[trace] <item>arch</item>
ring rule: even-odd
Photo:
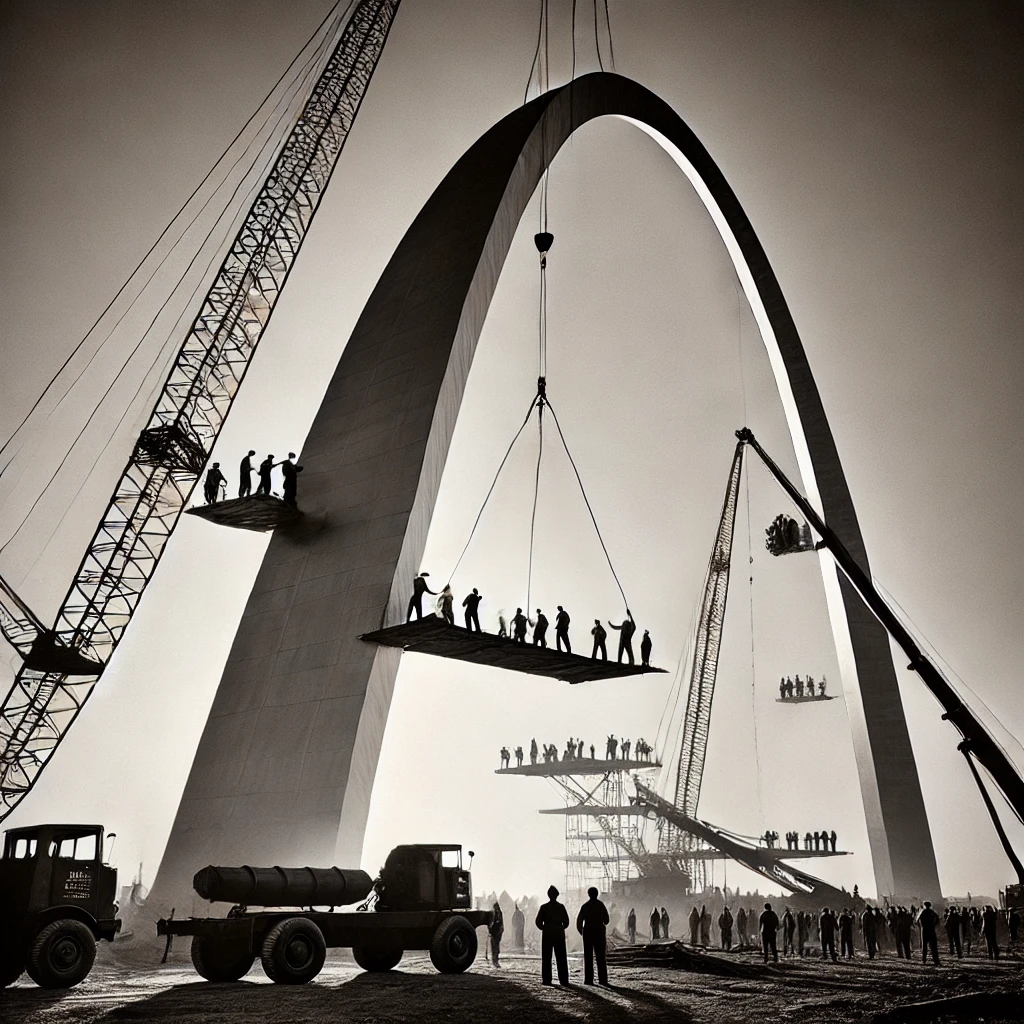
[[[402,618],[409,581],[418,571],[438,488],[475,347],[502,267],[520,219],[545,169],[576,128],[598,116],[619,116],[654,138],[681,168],[708,209],[727,247],[767,348],[808,495],[866,569],[868,560],[842,467],[808,362],[780,287],[752,226],[717,165],[685,122],[664,102],[636,82],[613,74],[596,72],[541,97],[504,117],[465,153],[430,197],[396,250],[355,326],[304,446],[303,506],[316,529],[275,533],[252,591],[206,725],[153,892],[163,903],[186,897],[192,872],[205,863],[356,863],[359,856],[372,787],[399,660],[398,651],[361,644],[357,635]],[[938,891],[937,867],[886,633],[822,554],[823,579],[847,698],[878,891],[908,895]]]

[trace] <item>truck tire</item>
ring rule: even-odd
[[[437,927],[431,940],[430,959],[437,970],[442,973],[461,973],[468,969],[474,962],[478,947],[476,932],[467,919],[459,915],[454,915],[446,919]]]
[[[301,916],[282,920],[269,931],[262,945],[261,960],[263,970],[272,981],[279,984],[305,984],[317,976],[323,967],[326,955],[326,944],[322,933],[315,923]]]
[[[355,961],[364,971],[376,973],[389,971],[396,967],[402,958],[404,950],[398,948],[376,945],[361,945],[352,947],[352,954]]]
[[[92,931],[82,922],[75,919],[60,919],[43,926],[30,942],[25,966],[33,981],[42,988],[51,989],[72,987],[82,981],[89,973],[95,960],[96,944]]]
[[[235,982],[242,978],[253,966],[255,956],[247,941],[229,940],[207,936],[197,935],[192,937],[191,948],[191,959],[196,972],[207,981],[218,983]]]

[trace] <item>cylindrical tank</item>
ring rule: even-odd
[[[199,896],[210,901],[266,907],[341,906],[353,904],[366,898],[372,889],[372,881],[367,873],[359,869],[323,868],[293,868],[227,867],[207,866],[194,875],[193,886]]]

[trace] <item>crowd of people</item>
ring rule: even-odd
[[[259,481],[255,494],[259,496],[274,496],[272,474],[274,469],[280,468],[282,475],[282,499],[293,507],[297,507],[297,478],[303,467],[295,463],[296,454],[289,451],[288,458],[279,462],[274,461],[274,454],[269,454],[255,469],[251,461],[256,454],[255,450],[250,450],[240,462],[238,498],[248,497],[252,492],[252,474],[256,471]],[[204,483],[204,497],[207,504],[215,503],[226,498],[227,480],[220,468],[220,462],[214,462],[208,471]]]
[[[805,681],[797,674],[794,678],[786,677],[780,677],[779,689],[780,699],[784,700],[807,697],[826,697],[827,680],[824,676],[816,684],[814,678],[808,675]],[[817,685],[817,693],[814,691]]]
[[[553,625],[542,609],[537,608],[531,617],[519,606],[510,620],[500,608],[497,614],[497,636],[517,643],[548,648],[548,630]],[[421,572],[415,577],[407,611],[407,622],[424,617],[423,601],[426,594],[435,597],[435,614],[451,626],[455,625],[455,596],[449,583],[438,593],[429,588],[429,572]],[[608,626],[619,633],[617,663],[636,664],[632,643],[637,627],[629,608],[621,624],[608,621]],[[480,623],[480,607],[484,599],[476,587],[461,602],[465,627],[470,632],[483,632]],[[559,652],[572,653],[569,629],[571,619],[564,606],[558,605],[554,620],[555,647]],[[607,631],[600,620],[596,619],[590,631],[593,640],[591,658],[607,661]],[[639,646],[642,667],[649,667],[653,644],[648,630],[644,630]]]
[[[805,832],[801,843],[801,837],[799,831],[790,831],[785,834],[786,849],[799,850],[836,853],[837,835],[834,829],[829,832],[825,830],[812,832]],[[780,834],[776,831],[767,830],[757,839],[770,849],[779,848]]]
[[[607,737],[604,752],[604,760],[621,760],[625,762],[641,762],[652,763],[653,748],[641,737],[634,742],[628,739],[619,741],[613,734]],[[597,760],[597,752],[594,744],[586,745],[583,739],[568,738],[561,758],[562,762],[578,760]],[[538,744],[536,738],[532,738],[529,747],[529,758],[531,766],[537,764],[539,759],[544,763],[560,762],[558,744]],[[523,746],[519,745],[511,749],[503,745],[500,750],[500,765],[502,769],[509,768],[511,759],[516,758],[516,767],[522,767],[525,756]]]

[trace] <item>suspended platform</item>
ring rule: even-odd
[[[185,514],[193,515],[219,525],[259,532],[268,532],[280,526],[294,522],[302,518],[302,512],[276,496],[254,495],[192,507]]]
[[[618,678],[649,673],[664,673],[664,669],[624,664],[560,652],[555,649],[523,644],[485,632],[471,632],[461,627],[449,625],[438,616],[427,616],[421,619],[363,634],[360,639],[385,646],[399,647],[406,651],[421,653],[529,674],[546,676],[574,684],[588,681]]]
[[[647,809],[639,805],[634,804],[618,806],[604,806],[588,804],[579,804],[573,806],[540,810],[539,814],[544,814],[585,817],[623,817],[630,816],[645,817],[650,813]]]
[[[660,761],[628,761],[620,759],[576,758],[560,761],[542,762],[495,770],[495,774],[543,777],[590,776],[604,775],[613,772],[627,772],[657,769],[661,767]]]
[[[782,698],[776,698],[774,702],[784,704],[792,704],[827,701],[836,699],[836,695],[829,695],[804,696],[798,696]]]

